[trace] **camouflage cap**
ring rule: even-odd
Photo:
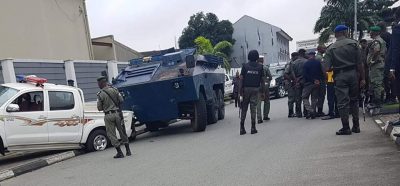
[[[107,78],[105,76],[101,76],[97,78],[97,80],[98,82],[103,81],[107,81]]]
[[[372,32],[380,32],[381,31],[381,27],[379,26],[373,26],[368,29]]]

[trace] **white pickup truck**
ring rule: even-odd
[[[40,86],[33,83],[9,83],[0,85],[0,153],[4,155],[4,153],[9,151],[30,150],[48,150],[71,149],[78,149],[85,148],[89,151],[100,151],[105,149],[110,143],[106,136],[104,117],[104,113],[96,111],[95,107],[90,111],[85,110],[85,104],[82,90],[74,87],[50,84],[45,83]],[[126,129],[128,136],[133,136],[136,131],[131,129],[133,113],[129,111],[124,111],[123,113]]]

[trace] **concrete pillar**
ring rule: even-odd
[[[75,70],[74,65],[74,61],[72,60],[66,60],[65,62],[64,60],[65,72],[65,73],[67,81],[69,80],[73,80],[74,82],[74,87],[77,87],[77,82]]]
[[[116,61],[108,61],[107,63],[107,67],[108,79],[110,82],[114,79],[112,78],[116,78],[118,74],[118,62]]]
[[[1,60],[2,71],[4,82],[5,83],[16,83],[16,76],[13,63],[14,61],[14,59],[3,59],[5,60]]]

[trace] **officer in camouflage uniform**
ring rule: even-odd
[[[240,92],[242,103],[242,109],[240,125],[240,135],[246,134],[246,131],[244,125],[249,104],[250,104],[251,120],[251,134],[257,133],[256,126],[255,127],[256,121],[256,109],[258,101],[259,94],[265,91],[265,83],[264,79],[263,66],[256,61],[259,59],[259,53],[255,50],[249,51],[248,58],[249,62],[243,65],[241,70],[240,83],[239,93]]]
[[[287,84],[288,98],[288,117],[290,118],[295,117],[295,115],[293,109],[295,102],[295,77],[293,76],[292,67],[294,65],[294,61],[296,61],[299,55],[297,52],[293,52],[291,55],[291,60],[287,66],[286,66],[284,75],[286,84]]]
[[[372,97],[371,104],[367,107],[371,109],[380,108],[382,103],[383,97],[384,86],[383,82],[384,76],[384,68],[385,64],[384,63],[386,52],[386,42],[380,37],[380,33],[381,29],[379,26],[374,26],[370,28],[371,33],[370,34],[373,40],[368,49],[368,53],[367,62],[369,68],[370,86],[370,92],[372,93]]]
[[[325,55],[325,62],[328,69],[333,69],[334,73],[335,89],[335,93],[337,98],[338,108],[343,128],[336,132],[337,135],[351,135],[353,131],[355,133],[360,133],[359,118],[359,109],[358,104],[359,88],[365,86],[365,76],[362,63],[360,61],[360,50],[357,41],[347,38],[346,39],[348,28],[344,25],[338,25],[334,30],[337,41],[333,44],[329,46]],[[353,125],[352,131],[350,130],[349,119],[349,113],[352,113]]]
[[[294,77],[295,87],[295,91],[296,115],[298,118],[302,118],[302,111],[301,107],[302,103],[302,94],[304,86],[303,75],[303,67],[304,65],[307,61],[306,56],[306,52],[304,49],[300,49],[298,53],[299,53],[299,57],[294,61],[290,71],[292,72],[292,76]],[[307,115],[306,110],[307,109],[304,109],[305,115]]]
[[[119,145],[124,144],[126,149],[126,155],[129,156],[131,155],[128,138],[123,124],[123,120],[122,113],[120,109],[120,105],[123,101],[123,97],[121,95],[118,90],[108,85],[106,77],[100,77],[96,80],[98,81],[98,85],[101,91],[97,93],[98,100],[97,101],[97,107],[99,111],[104,111],[105,115],[104,119],[106,128],[107,135],[110,140],[112,145],[116,148],[117,152],[114,158],[123,158],[124,156]],[[121,143],[118,139],[116,133],[116,128],[119,132],[121,139]]]
[[[264,57],[262,56],[260,56],[259,60],[258,58],[258,63],[262,65],[263,65],[263,67],[264,75],[264,80],[266,83],[265,91],[260,94],[259,96],[259,100],[257,106],[257,114],[258,122],[259,124],[263,123],[263,119],[267,121],[271,119],[268,117],[270,110],[270,106],[269,87],[270,81],[272,80],[272,76],[270,71],[268,67],[266,66],[264,66],[263,64],[264,62]],[[264,102],[263,111],[264,111],[262,114],[262,102]]]

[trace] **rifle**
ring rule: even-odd
[[[361,91],[362,103],[363,115],[364,123],[365,121],[365,112],[366,114],[365,107],[365,98],[366,100],[365,90],[363,90]]]
[[[242,103],[242,102],[240,98],[240,95],[239,97],[239,102],[238,100],[239,108],[239,118],[241,119]]]

